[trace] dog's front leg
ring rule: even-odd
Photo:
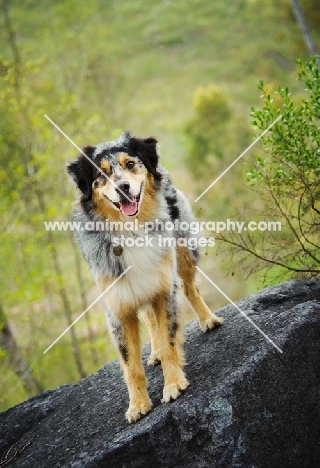
[[[159,333],[159,328],[157,319],[154,312],[153,308],[146,308],[142,311],[142,315],[147,326],[151,341],[151,353],[148,359],[148,365],[154,365],[160,364],[161,360],[161,347]]]
[[[129,394],[129,407],[126,413],[127,420],[131,423],[137,421],[143,415],[150,411],[151,407],[151,402],[148,395],[147,388],[147,382],[141,359],[141,352],[139,332],[139,324],[137,315],[134,310],[120,310],[117,315],[109,313],[109,327],[114,341],[118,350],[121,366],[122,367]]]
[[[189,384],[182,369],[183,364],[182,335],[179,323],[176,290],[176,286],[170,295],[163,294],[158,296],[154,301],[153,305],[159,326],[159,334],[161,346],[161,361],[164,377],[164,385],[162,402],[166,403],[178,397],[182,391],[186,389]]]

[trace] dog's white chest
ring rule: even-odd
[[[112,287],[108,293],[106,298],[114,304],[115,301],[138,307],[153,299],[159,290],[161,282],[161,277],[163,277],[165,268],[170,269],[166,275],[170,278],[171,268],[163,265],[163,260],[167,250],[162,247],[159,243],[159,239],[156,235],[154,238],[148,238],[149,242],[145,239],[140,237],[137,245],[128,246],[124,242],[122,255],[126,268],[130,266],[131,268],[121,280]],[[136,240],[137,237],[131,239]]]

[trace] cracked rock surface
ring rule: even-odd
[[[263,290],[236,303],[279,347],[284,353],[278,351],[231,305],[221,309],[216,313],[225,319],[223,326],[204,335],[195,320],[187,325],[185,346],[187,362],[186,372],[190,386],[178,400],[169,404],[161,404],[163,381],[161,367],[150,368],[146,363],[150,350],[149,345],[144,346],[143,359],[149,383],[149,391],[153,404],[153,410],[134,425],[128,425],[124,416],[128,403],[127,391],[120,372],[118,362],[113,362],[76,384],[63,386],[43,393],[0,414],[0,465],[21,468],[90,468],[106,467],[115,468],[152,467],[189,468],[206,467],[229,468],[316,468],[320,466],[320,281],[291,281]]]

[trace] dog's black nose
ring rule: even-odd
[[[124,192],[126,195],[129,192],[130,188],[130,183],[127,181],[121,181],[117,183],[116,190],[119,193]]]

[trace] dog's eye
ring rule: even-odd
[[[133,169],[133,168],[135,165],[136,164],[132,161],[128,161],[126,164],[126,168],[129,169]]]

